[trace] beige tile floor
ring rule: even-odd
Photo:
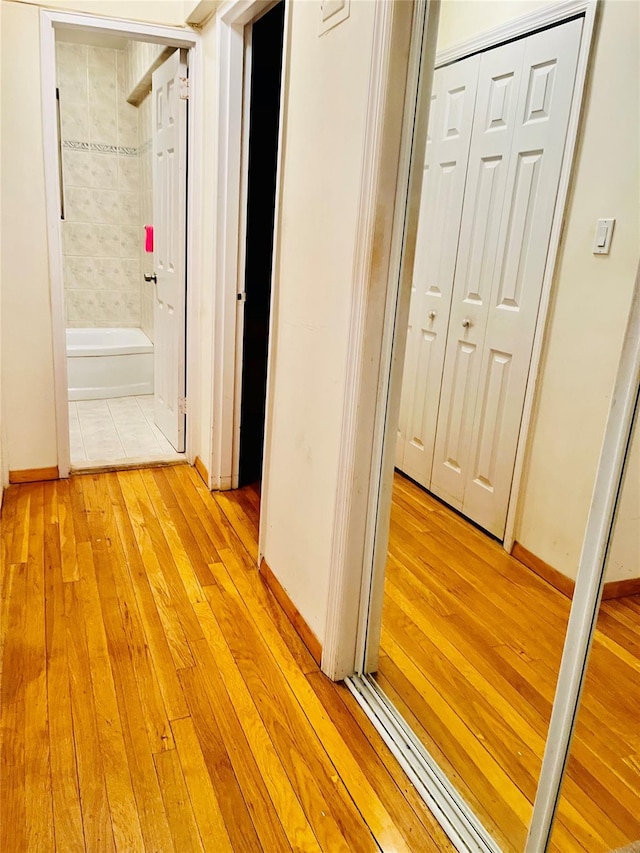
[[[178,453],[155,425],[153,411],[153,395],[96,400],[69,402],[71,461],[72,466],[98,465],[137,459],[156,461],[183,459],[185,454]]]

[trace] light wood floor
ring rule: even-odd
[[[321,674],[255,570],[257,494],[253,489],[213,497],[189,466],[82,476],[66,481],[9,487],[3,508],[0,637],[2,643],[0,799],[0,847],[4,853],[140,851],[159,853],[207,851],[448,851],[452,847],[345,687],[332,684]]]
[[[403,476],[395,478],[378,681],[477,813],[509,850],[522,850],[532,809],[570,607],[569,600],[511,557],[499,545]],[[552,847],[558,851],[607,851],[640,838],[640,595],[603,603]]]

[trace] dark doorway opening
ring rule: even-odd
[[[267,364],[275,210],[276,175],[278,144],[284,15],[284,0],[282,0],[252,25],[246,233],[245,293],[241,403],[240,412],[239,486],[261,480],[262,472],[266,401]]]

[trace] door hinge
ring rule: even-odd
[[[180,77],[180,92],[179,96],[181,100],[189,100],[190,92],[189,81],[189,77]]]
[[[187,411],[187,397],[183,397],[179,398],[178,405],[178,410],[180,415],[186,415]]]

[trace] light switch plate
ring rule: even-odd
[[[321,0],[320,5],[320,25],[319,34],[321,35],[333,28],[348,18],[350,13],[350,0]]]
[[[615,223],[615,218],[608,218],[604,219],[599,219],[597,224],[593,246],[593,254],[608,254],[610,250],[611,241]]]

